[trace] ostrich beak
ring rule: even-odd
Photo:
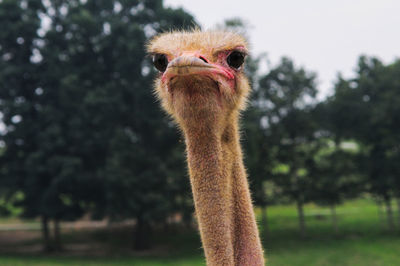
[[[162,77],[162,81],[166,82],[170,81],[173,77],[179,76],[200,75],[211,76],[217,75],[221,75],[228,79],[234,79],[234,75],[223,67],[217,64],[209,63],[202,57],[190,56],[184,55],[175,58],[169,62],[167,68]]]
[[[199,58],[192,56],[181,56],[174,59],[168,64],[167,71],[174,73],[178,75],[192,74],[197,73],[198,70],[203,71],[208,68],[209,69],[213,68],[211,67],[213,66]]]

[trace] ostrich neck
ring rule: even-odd
[[[194,199],[197,219],[208,265],[264,265],[261,245],[256,224],[241,153],[236,115],[228,119],[224,119],[224,123],[204,123],[187,125],[182,128],[186,138],[187,152],[191,183]]]

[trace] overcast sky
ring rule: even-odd
[[[297,65],[301,65],[310,70],[317,72],[321,91],[319,98],[323,97],[331,92],[333,82],[338,72],[342,72],[345,77],[350,77],[356,65],[358,56],[362,54],[377,56],[387,64],[400,56],[400,0],[337,0],[333,1],[309,0],[298,1],[294,0],[267,1],[245,0],[225,0],[221,1],[213,0],[164,0],[165,6],[181,7],[193,15],[204,28],[212,28],[215,24],[222,23],[226,18],[241,17],[250,24],[252,28],[249,33],[252,53],[256,55],[265,51],[273,64],[277,63],[280,57],[285,55],[291,57]]]

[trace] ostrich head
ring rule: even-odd
[[[246,41],[239,35],[231,32],[217,31],[208,31],[204,32],[196,31],[165,33],[157,36],[148,44],[148,52],[153,56],[153,63],[160,73],[155,83],[156,93],[166,111],[176,119],[180,125],[190,121],[202,121],[207,118],[221,121],[228,118],[230,114],[237,112],[244,108],[249,89],[248,81],[243,72],[243,65],[247,52]]]
[[[201,32],[196,30],[189,32],[175,32],[158,35],[148,44],[148,51],[153,57],[153,63],[160,72],[155,84],[155,90],[165,110],[176,120],[183,132],[185,138],[189,171],[197,218],[208,265],[264,265],[263,254],[253,210],[239,142],[238,114],[244,107],[250,89],[248,81],[243,72],[243,63],[247,53],[246,42],[241,36],[234,33],[213,31]]]

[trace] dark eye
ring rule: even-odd
[[[233,51],[227,58],[227,62],[230,67],[237,69],[239,69],[244,62],[245,54],[241,52],[237,51]]]
[[[153,57],[153,63],[156,69],[157,68],[159,71],[164,72],[166,69],[168,64],[168,60],[165,54],[155,54]]]

